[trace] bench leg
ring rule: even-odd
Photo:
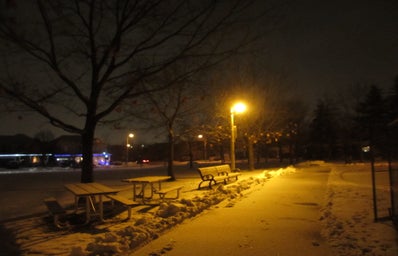
[[[214,186],[217,182],[214,180],[205,180],[203,181],[202,181],[199,183],[198,190],[202,189],[201,188],[201,184],[204,182],[209,182],[208,186],[211,190],[212,186],[212,182]]]
[[[217,184],[218,183],[214,180],[210,180],[209,185],[210,190],[212,187],[212,183],[215,183],[213,185]]]
[[[212,180],[208,181],[210,180],[203,180],[205,181],[201,181],[198,186],[198,190],[202,189],[201,188],[202,183],[205,182],[209,182],[208,187],[209,185],[210,190],[211,188],[211,186]]]
[[[180,190],[183,188],[174,189],[176,190],[176,196],[174,197],[166,197],[166,194],[169,192],[165,193],[161,193],[157,194],[159,195],[161,201],[164,201],[166,199],[178,199],[180,195]]]
[[[198,190],[202,189],[201,188],[201,184],[205,181],[201,181],[198,186]]]
[[[58,228],[62,229],[62,225],[59,220],[59,215],[54,215],[53,217],[54,221],[54,225]]]
[[[53,221],[55,226],[60,229],[62,229],[70,227],[70,225],[67,221],[63,222],[59,219],[60,215],[59,214],[55,214],[53,217]]]
[[[128,221],[131,217],[131,206],[127,206],[128,214],[127,220],[128,218]]]
[[[128,217],[125,219],[128,220],[131,218],[131,211],[132,211],[131,207],[132,209],[131,205],[127,205],[123,203],[120,203],[127,208],[128,213]],[[115,199],[111,199],[111,206],[114,207],[115,207],[115,201],[116,201]]]

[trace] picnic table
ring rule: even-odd
[[[75,195],[75,209],[77,212],[78,206],[78,202],[79,198],[84,197],[85,199],[85,205],[86,219],[85,224],[90,223],[91,217],[98,216],[102,222],[103,220],[103,196],[115,194],[119,191],[99,183],[75,183],[71,184],[65,184],[64,187]],[[96,196],[98,196],[98,207],[96,207]]]
[[[153,198],[154,193],[158,192],[156,191],[161,191],[161,183],[170,179],[172,177],[170,176],[143,176],[145,177],[130,178],[124,179],[121,181],[131,183],[133,184],[133,201],[136,201],[137,198],[141,199],[145,204],[145,201],[150,200]],[[145,193],[149,191],[149,195]],[[147,186],[149,186],[149,189],[147,189]],[[157,183],[157,188],[156,186]]]

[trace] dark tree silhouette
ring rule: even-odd
[[[314,117],[310,123],[309,136],[309,152],[311,158],[330,159],[333,157],[333,152],[337,141],[338,135],[338,128],[336,120],[337,113],[332,103],[329,103],[325,100],[320,100],[318,103],[314,112]]]
[[[392,123],[397,123],[398,125],[398,77],[396,77],[396,78],[389,94],[386,99],[387,108],[386,106],[388,117],[388,121],[392,126]]]
[[[90,182],[94,181],[92,164],[93,142],[98,123],[113,120],[123,112],[120,108],[122,103],[149,93],[160,91],[167,88],[170,84],[151,83],[152,77],[173,64],[188,59],[195,59],[207,65],[220,61],[230,54],[253,40],[250,27],[235,33],[237,21],[247,16],[254,1],[235,0],[230,2],[206,0],[202,1],[177,0],[171,1],[147,0],[140,1],[118,0],[103,1],[89,0],[65,0],[39,1],[23,1],[14,12],[14,18],[2,17],[0,25],[0,48],[3,62],[1,66],[3,73],[0,79],[0,95],[23,107],[37,112],[56,127],[81,136],[83,156],[81,182]],[[197,69],[200,64],[196,64],[193,68]]]
[[[376,154],[376,151],[383,150],[385,143],[385,139],[387,124],[387,113],[385,105],[385,99],[383,98],[381,89],[375,85],[371,85],[367,94],[364,100],[359,103],[357,107],[357,117],[356,119],[360,127],[360,131],[359,131],[362,136],[361,140],[369,142],[373,154]]]

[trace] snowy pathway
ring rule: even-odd
[[[160,255],[176,256],[187,255],[193,256],[200,255],[291,255],[332,255],[329,247],[320,235],[321,227],[319,219],[327,184],[328,172],[305,171],[300,171],[284,176],[275,177],[254,191],[248,194],[234,205],[230,205],[226,202],[220,204],[217,209],[212,209],[191,220],[188,220],[137,251],[132,255],[149,255],[153,256]]]

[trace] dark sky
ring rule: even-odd
[[[269,53],[264,57],[274,68],[283,70],[300,95],[313,102],[322,97],[325,93],[330,94],[341,91],[345,87],[358,83],[367,84],[373,83],[387,89],[391,87],[394,77],[398,75],[398,0],[344,0],[325,1],[305,0],[296,0],[287,9],[287,20],[278,30],[273,32],[269,42]],[[23,114],[13,114],[9,116],[1,116],[0,134],[7,135],[22,133],[32,136],[40,130],[47,128],[45,120]],[[123,143],[127,131],[106,131],[98,134],[107,141]],[[55,135],[63,134],[63,131],[52,129]],[[146,134],[138,134],[137,138],[144,138]]]
[[[394,77],[398,74],[398,1],[388,0],[343,1],[339,0],[331,1],[295,1],[288,11],[288,21],[279,32],[277,38],[274,42],[275,55],[272,60],[283,68],[287,69],[287,74],[303,91],[304,96],[310,99],[317,99],[325,93],[334,93],[343,87],[358,83],[374,83],[383,87],[388,87],[392,85]]]

